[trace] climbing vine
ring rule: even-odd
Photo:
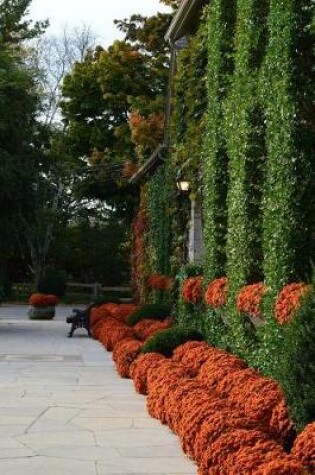
[[[188,43],[186,47],[178,53],[177,62],[177,71],[174,80],[174,96],[173,103],[174,113],[171,133],[172,135],[172,146],[171,161],[174,168],[178,171],[182,168],[183,172],[190,183],[190,190],[194,195],[200,191],[201,180],[200,165],[200,158],[202,150],[204,129],[205,129],[205,114],[207,107],[206,80],[207,54],[207,14],[208,8],[205,7],[197,33],[188,39]]]
[[[227,274],[229,285],[228,312],[230,323],[230,332],[233,343],[242,353],[251,342],[246,341],[244,322],[241,314],[235,310],[236,295],[242,286],[259,281],[261,277],[262,258],[261,243],[261,210],[263,169],[265,162],[264,135],[264,122],[257,92],[257,83],[259,72],[259,68],[265,43],[266,29],[264,20],[267,1],[257,0],[238,0],[235,39],[236,48],[234,57],[235,67],[225,107],[225,124],[229,162],[228,221],[227,246]]]
[[[307,126],[311,117],[303,117],[301,100],[309,92],[309,77],[305,80],[305,74],[312,55],[307,59],[310,47],[306,47],[310,20],[311,2],[307,0],[299,2],[292,0],[283,0],[279,1],[271,1],[268,20],[269,40],[261,78],[261,93],[264,102],[266,119],[266,139],[268,154],[268,159],[264,205],[264,271],[267,285],[277,292],[282,285],[296,279],[304,279],[309,267],[309,255],[308,244],[310,240],[309,209],[311,166],[311,155],[305,151],[305,146],[310,140],[310,131]],[[301,69],[303,58],[305,64]],[[300,136],[301,132],[303,136],[302,143]],[[304,98],[304,106],[308,105]],[[301,83],[303,76],[305,81]]]
[[[215,0],[211,5],[209,14],[208,35],[208,51],[209,63],[207,73],[208,99],[209,103],[206,119],[206,136],[202,158],[203,164],[203,191],[205,258],[205,277],[207,282],[221,276],[225,273],[226,255],[226,232],[227,210],[226,200],[227,188],[227,154],[222,121],[223,117],[222,103],[226,96],[233,65],[231,58],[234,25],[235,21],[235,3],[225,0]]]

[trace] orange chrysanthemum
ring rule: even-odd
[[[164,275],[158,274],[152,274],[148,277],[147,282],[147,284],[150,289],[155,290],[163,290],[161,291],[167,290],[171,290],[173,286],[173,279]]]
[[[298,435],[295,441],[292,449],[292,453],[296,459],[300,461],[305,468],[311,473],[309,474],[315,474],[315,422],[307,425],[303,431]]]
[[[182,284],[182,297],[184,302],[187,303],[199,304],[202,300],[202,293],[203,277],[199,276],[200,277],[191,277],[187,279],[184,280]]]
[[[206,291],[205,296],[205,300],[208,305],[217,308],[221,307],[226,304],[227,292],[227,277],[222,277],[217,279],[216,279],[209,284]]]
[[[153,370],[160,365],[161,361],[166,360],[164,356],[158,353],[153,352],[141,355],[135,360],[133,362],[130,368],[130,375],[133,380],[136,391],[141,394],[146,395],[147,393],[147,374],[149,370]]]
[[[312,286],[302,283],[291,283],[293,284],[286,285],[281,291],[277,297],[274,310],[276,319],[281,326],[291,321],[295,314],[298,309],[300,308],[303,296],[311,290]]]
[[[116,344],[113,350],[113,360],[116,365],[117,371],[121,377],[128,378],[130,377],[129,371],[130,367],[134,360],[138,357],[142,344],[143,343],[131,337],[127,337],[126,339],[122,340]]]
[[[240,290],[240,291],[237,297],[237,308],[239,312],[245,313],[253,317],[261,318],[262,314],[261,305],[262,299],[266,292],[266,288],[263,282],[245,286]]]
[[[29,304],[35,307],[39,307],[56,306],[58,303],[58,299],[55,295],[51,294],[38,293],[34,293],[30,296],[29,300]]]

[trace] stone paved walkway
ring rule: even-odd
[[[182,452],[177,438],[167,428],[148,416],[145,407],[145,398],[135,393],[132,381],[121,379],[117,374],[110,355],[96,341],[87,338],[84,330],[79,330],[71,340],[66,337],[68,326],[65,322],[65,316],[69,311],[69,307],[58,307],[57,319],[47,322],[31,321],[26,318],[27,307],[1,305],[0,311],[0,475],[109,475],[190,475],[196,473],[196,467]]]

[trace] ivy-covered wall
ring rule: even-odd
[[[227,202],[228,168],[227,147],[223,124],[223,102],[226,97],[231,74],[233,69],[233,64],[231,60],[232,48],[232,42],[235,20],[235,5],[230,0],[214,0],[210,7],[208,29],[208,55],[209,59],[207,79],[207,89],[208,95],[211,99],[211,107],[207,107],[206,124],[206,131],[202,157],[203,181],[204,236],[205,254],[205,279],[210,281],[226,273],[226,242],[227,220]]]
[[[245,285],[260,281],[262,277],[262,246],[261,239],[262,221],[261,216],[264,169],[266,157],[264,147],[264,127],[263,114],[257,89],[259,71],[265,45],[266,31],[266,20],[267,0],[238,0],[237,5],[235,34],[233,40],[235,45],[233,57],[234,61],[234,68],[224,106],[224,121],[229,163],[228,218],[227,241],[227,276],[229,284],[229,289],[227,309],[230,323],[230,334],[233,346],[243,353],[248,346],[245,324],[243,317],[235,308],[235,303],[238,292]]]
[[[148,184],[148,205],[149,233],[148,238],[151,251],[151,263],[152,271],[161,274],[166,275],[170,274],[171,237],[170,206],[174,192],[171,181],[169,177],[168,165],[163,165],[158,170]]]
[[[314,127],[314,116],[311,105],[314,94],[312,87],[312,21],[314,5],[311,0],[296,1],[292,0],[213,0],[210,4],[208,23],[208,107],[203,158],[203,186],[205,254],[205,284],[218,277],[228,275],[228,297],[225,309],[228,334],[220,342],[247,357],[258,337],[248,332],[247,323],[236,309],[236,296],[243,285],[264,281],[269,291],[265,303],[265,312],[271,328],[274,322],[273,309],[274,298],[284,284],[296,281],[307,281],[310,276],[312,221],[314,214],[314,159],[314,144],[311,137]],[[280,346],[283,342],[280,333],[266,330],[263,341],[269,338],[274,351],[277,339]]]
[[[205,285],[214,279],[224,276],[228,276],[228,297],[225,311],[229,321],[227,338],[223,341],[240,353],[246,353],[253,343],[246,329],[246,322],[235,308],[235,299],[241,287],[248,284],[264,281],[270,291],[264,305],[267,319],[274,322],[272,308],[275,295],[285,283],[309,280],[314,216],[314,145],[312,137],[314,130],[314,116],[311,104],[314,91],[312,76],[312,22],[314,5],[311,0],[213,0],[205,7],[197,33],[189,38],[187,47],[177,54],[177,69],[174,81],[173,108],[170,138],[171,142],[167,164],[159,169],[148,186],[148,217],[150,225],[149,238],[152,271],[176,275],[185,257],[184,249],[188,222],[189,202],[176,194],[175,179],[177,171],[182,168],[191,183],[191,198],[202,197],[205,253],[204,272]],[[210,315],[206,310],[201,318],[210,321]]]
[[[206,306],[199,283],[203,280],[198,278],[198,301],[186,301],[180,291],[175,313],[177,323],[199,329],[210,342],[242,356],[253,366],[281,381],[294,407],[302,408],[297,395],[299,374],[313,374],[308,367],[298,368],[296,362],[297,342],[305,342],[305,348],[314,341],[313,328],[309,323],[283,328],[275,318],[275,298],[285,284],[310,282],[314,248],[315,221],[314,98],[314,0],[212,0],[204,10],[197,33],[189,39],[187,47],[178,54],[174,90],[170,148],[167,162],[156,174],[148,186],[149,256],[150,271],[177,276],[177,289],[185,278],[203,274],[204,292],[210,282],[215,284],[208,297],[221,305]],[[191,198],[202,198],[205,256],[203,269],[183,265],[185,258],[184,248],[189,214],[189,198],[178,195],[175,188],[175,176],[181,168],[191,183]],[[250,289],[256,299],[255,308],[267,324],[255,328],[247,314],[241,310],[237,300],[241,289],[248,284],[258,284]],[[299,421],[306,421],[310,412],[305,406]],[[299,322],[310,322],[306,312]],[[290,379],[288,372],[290,367],[295,376]],[[262,308],[258,311],[259,299],[263,299]]]
[[[276,290],[289,281],[309,279],[310,266],[310,205],[314,189],[311,178],[314,149],[310,148],[311,121],[314,129],[314,118],[310,109],[314,92],[310,90],[312,53],[311,47],[315,45],[310,36],[311,12],[312,2],[307,0],[296,1],[290,0],[270,1],[270,9],[268,17],[268,43],[260,78],[260,88],[266,123],[267,165],[263,216],[264,268],[264,273],[267,285]]]

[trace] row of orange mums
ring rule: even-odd
[[[286,452],[292,445],[295,433],[282,390],[274,380],[262,376],[256,371],[248,367],[243,360],[220,349],[211,347],[204,342],[189,342],[176,348],[171,359],[156,353],[140,354],[141,343],[139,329],[127,327],[120,317],[120,309],[111,306],[94,310],[94,320],[92,331],[99,325],[100,313],[103,312],[101,329],[98,333],[102,342],[113,348],[113,358],[120,376],[132,378],[137,392],[147,395],[147,407],[149,414],[166,424],[179,436],[184,451],[198,463],[198,475],[253,475],[306,475],[315,474],[315,424],[309,426],[296,438],[291,453]],[[112,335],[105,338],[106,331]]]
[[[208,353],[205,343],[189,342],[176,349],[171,360],[152,354],[141,356],[133,362],[130,373],[135,379],[135,388],[141,393],[148,393],[147,406],[149,413],[171,428],[180,438],[184,451],[198,463],[200,475],[221,474],[268,475],[299,475],[311,473],[309,459],[314,460],[311,443],[306,456],[304,449],[306,445],[302,438],[303,448],[299,448],[304,457],[304,464],[297,450],[288,455],[283,447],[291,446],[294,435],[293,427],[282,391],[275,381],[263,377],[257,372],[247,367],[242,360],[221,350],[208,347]],[[224,367],[230,367],[223,379],[217,377],[217,373]],[[194,363],[190,353],[198,357],[198,363]],[[200,360],[199,352],[203,355]]]
[[[312,287],[303,283],[294,283],[285,286],[279,293],[276,299],[274,310],[275,317],[279,324],[283,325],[291,321],[294,315],[301,305],[302,299]],[[262,301],[267,292],[267,288],[263,282],[258,283],[244,286],[239,292],[237,297],[236,306],[239,312],[247,314],[252,317],[263,318],[262,309]],[[219,308],[225,306],[227,299],[227,291],[228,283],[226,277],[221,277],[213,281],[208,285],[204,296],[206,304],[214,308]],[[189,303],[198,304],[202,302],[203,295],[202,290],[202,285],[203,281],[202,277],[191,277],[183,281],[182,288],[182,298],[185,303]]]

